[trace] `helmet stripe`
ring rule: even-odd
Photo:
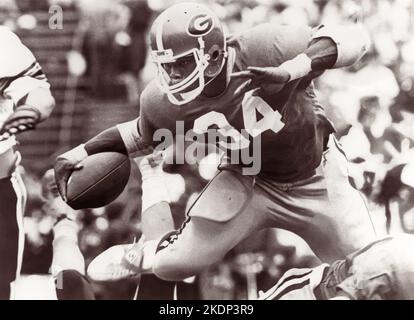
[[[163,34],[162,33],[165,19],[163,15],[161,15],[158,20],[157,26],[156,29],[156,39],[157,49],[160,50],[164,50],[163,42],[162,38]]]

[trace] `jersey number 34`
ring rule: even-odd
[[[245,129],[240,132],[231,125],[223,113],[212,111],[205,114],[195,120],[193,130],[198,133],[206,133],[210,126],[217,125],[219,134],[225,138],[231,138],[231,143],[224,141],[220,141],[219,144],[224,148],[232,150],[243,149],[249,147],[250,142],[248,135],[255,137],[267,130],[271,130],[275,133],[277,133],[286,125],[281,121],[282,116],[279,112],[274,110],[259,96],[252,96],[251,91],[245,94],[242,104],[243,119]],[[258,121],[256,115],[256,110],[264,117]]]

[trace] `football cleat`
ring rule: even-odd
[[[142,272],[143,258],[143,244],[141,240],[140,242],[131,244],[116,245],[108,249],[96,257],[88,266],[87,273],[89,278],[95,281],[116,281],[124,279],[139,278]]]

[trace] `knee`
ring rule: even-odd
[[[152,272],[159,278],[168,281],[181,281],[187,278],[198,274],[202,271],[207,267],[203,265],[194,263],[188,259],[172,254],[167,249],[163,249],[156,254],[153,264]]]

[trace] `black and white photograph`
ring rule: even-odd
[[[414,300],[414,0],[0,0],[0,300],[127,300],[158,301],[152,319],[235,316],[239,319],[257,317],[259,308],[279,300]]]

